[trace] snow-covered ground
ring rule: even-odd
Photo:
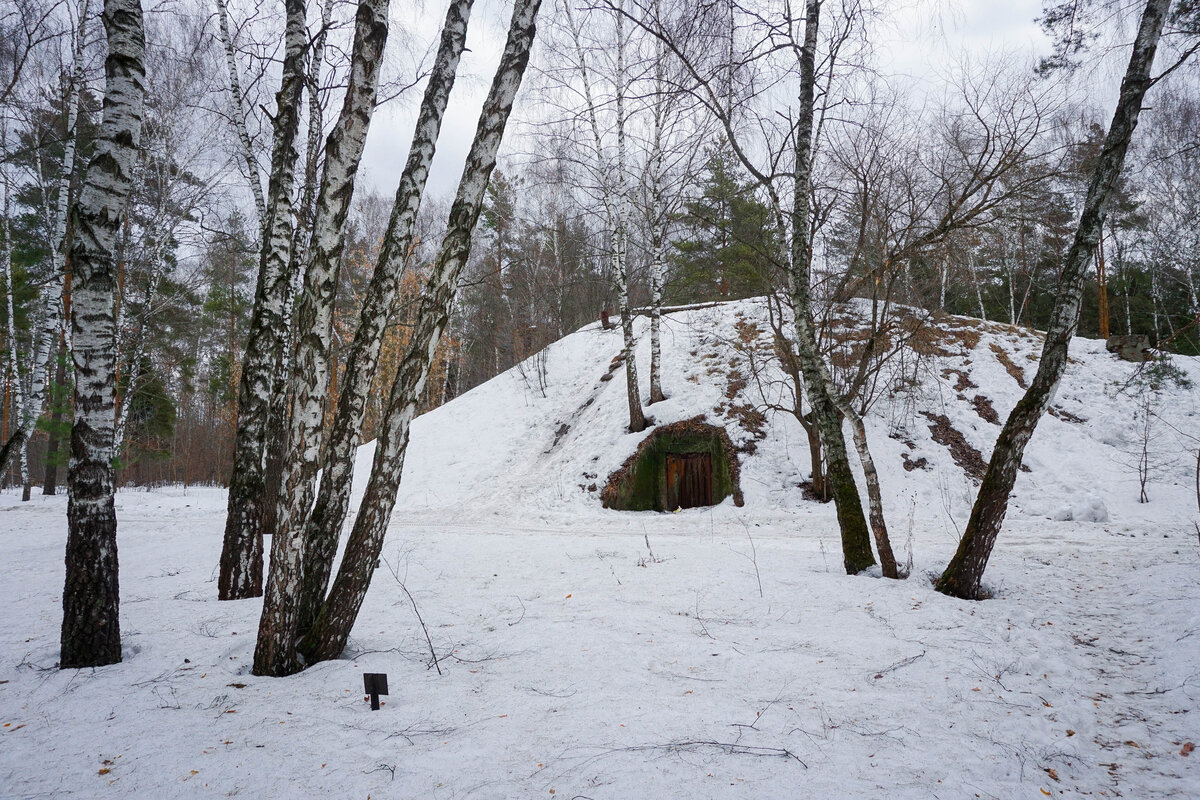
[[[769,417],[759,440],[728,409],[761,400],[746,363],[744,345],[765,327],[761,304],[748,302],[665,317],[666,401],[649,409],[660,424],[704,414],[756,450],[741,457],[746,504],[668,514],[605,511],[595,490],[645,436],[622,433],[623,374],[601,381],[620,345],[619,332],[585,328],[546,351],[544,396],[534,363],[510,372],[418,420],[385,554],[345,658],[282,680],[248,675],[260,601],[217,603],[215,578],[224,512],[224,492],[195,486],[118,495],[125,662],[97,670],[56,671],[66,498],[0,499],[0,798],[31,797],[786,798],[1200,797],[1200,753],[1185,754],[1200,737],[1200,564],[1188,437],[1200,434],[1200,389],[1163,383],[1157,391],[1150,504],[1137,504],[1138,394],[1120,390],[1135,368],[1106,354],[1101,343],[1078,339],[1056,407],[1035,435],[987,580],[995,599],[968,603],[936,594],[927,578],[945,566],[969,511],[974,483],[935,439],[923,411],[941,417],[985,456],[1000,426],[979,416],[981,394],[1003,419],[1021,393],[1013,370],[1031,377],[1038,340],[1008,328],[950,319],[918,390],[901,390],[875,407],[869,422],[895,546],[915,567],[908,581],[844,576],[832,507],[805,501],[797,484],[807,476],[807,446],[798,424],[784,414]],[[388,672],[392,694],[372,713],[361,692],[363,672]],[[440,674],[400,581],[411,591],[439,657]],[[1200,387],[1200,362],[1174,361]],[[645,380],[648,341],[638,356]]]

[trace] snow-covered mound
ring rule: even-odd
[[[415,421],[396,512],[434,511],[451,516],[465,509],[553,520],[601,510],[599,489],[651,431],[628,434],[624,370],[614,363],[622,344],[619,329],[605,330],[597,322],[571,334],[525,362]],[[1190,499],[1198,411],[1200,358],[1173,357],[1180,380],[1137,381],[1138,366],[1106,352],[1102,341],[1078,338],[1072,343],[1070,363],[1050,414],[1042,420],[1026,454],[1009,513],[1034,518],[1101,522],[1177,518]],[[973,502],[978,475],[1006,418],[1035,372],[1042,337],[1026,329],[950,315],[922,321],[915,312],[903,334],[911,346],[883,372],[867,422],[889,514],[940,519],[949,531],[962,526]],[[775,358],[767,303],[754,299],[665,314],[662,319],[663,385],[668,399],[647,409],[659,426],[703,415],[711,424],[724,425],[741,454],[742,487],[755,515],[783,513],[809,504],[798,485],[809,478],[809,456],[805,432],[792,414],[767,408],[791,406],[789,383]],[[853,304],[835,310],[834,328],[850,349],[870,309]],[[650,345],[647,319],[639,316],[637,356],[644,400],[647,393]],[[1145,443],[1149,460],[1149,504],[1140,504],[1137,464]],[[373,442],[361,448],[355,485],[362,492],[374,449]],[[735,514],[729,499],[715,513]]]
[[[586,327],[524,364],[416,421],[397,511],[346,655],[282,680],[250,674],[261,600],[216,601],[216,578],[226,507],[224,490],[181,486],[118,493],[123,663],[97,669],[57,670],[67,498],[0,494],[0,798],[499,798],[858,798],[900,800],[1057,797],[1200,798],[1197,709],[1200,702],[1197,548],[1183,447],[1195,433],[1195,390],[1162,378],[1156,391],[1126,387],[1136,368],[1107,355],[1098,342],[1078,340],[1052,415],[1040,424],[986,578],[994,599],[979,604],[938,595],[927,578],[947,564],[969,509],[976,471],[1032,370],[1040,341],[1028,332],[956,317],[902,329],[914,348],[890,361],[868,420],[897,555],[914,566],[907,581],[843,574],[833,508],[803,499],[808,442],[790,413],[754,413],[786,396],[778,369],[762,360],[773,348],[764,304],[748,300],[664,317],[664,402],[649,409],[659,425],[702,415],[725,428],[740,453],[744,504],[664,514],[605,511],[598,490],[648,434],[626,434],[623,372],[609,369],[621,346],[618,332]],[[392,693],[378,713],[362,700],[362,672],[389,672]],[[1150,503],[1139,505],[1135,465],[1150,418]],[[852,356],[861,307],[838,308],[835,329]],[[1174,359],[1186,380],[1200,381],[1196,360]],[[640,320],[639,367],[645,380],[649,345]],[[360,491],[373,448],[360,453]]]

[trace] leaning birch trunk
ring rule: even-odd
[[[73,274],[71,319],[75,373],[74,411],[69,476],[68,525],[60,668],[100,666],[121,661],[116,520],[114,503],[113,440],[115,390],[114,305],[116,287],[113,253],[131,185],[130,179],[139,146],[143,113],[145,44],[140,0],[106,0],[103,18],[108,40],[103,117],[79,198],[72,208],[73,240],[71,251]]]
[[[412,420],[434,356],[447,322],[461,272],[468,259],[471,235],[480,214],[483,199],[512,106],[528,62],[540,0],[516,0],[504,52],[479,118],[476,132],[450,213],[447,232],[430,276],[423,291],[410,344],[391,389],[388,408],[377,443],[371,476],[338,573],[329,597],[301,648],[312,661],[336,658],[345,647],[378,560],[400,480]]]
[[[804,46],[800,56],[801,75],[798,122],[795,134],[795,151],[790,287],[794,308],[794,321],[798,360],[814,422],[819,430],[826,457],[826,474],[836,507],[843,548],[844,566],[848,574],[855,574],[875,563],[870,546],[870,537],[859,494],[850,466],[840,417],[833,399],[832,381],[818,349],[811,313],[811,245],[809,231],[815,68],[815,54],[821,4],[819,0],[807,0]]]
[[[321,135],[324,129],[323,110],[319,98],[319,85],[324,62],[328,30],[332,13],[332,0],[325,0],[322,7],[321,26],[312,46],[312,54],[305,82],[308,99],[308,125],[303,184],[293,232],[288,272],[291,278],[285,290],[283,319],[294,320],[294,306],[300,283],[304,281],[318,191],[318,168],[321,152]],[[273,533],[278,527],[280,494],[283,482],[283,464],[290,422],[291,397],[289,387],[295,344],[296,326],[288,324],[283,333],[271,393],[271,403],[266,440],[262,495],[264,499],[261,528],[265,533]]]
[[[137,388],[135,382],[138,377],[139,366],[145,347],[147,318],[144,314],[138,321],[130,356],[126,363],[128,377],[124,393],[120,398],[115,419],[114,450],[116,456],[119,460],[123,455],[129,415]],[[147,288],[145,304],[148,310],[151,307],[156,290],[158,273],[154,272],[150,277]],[[120,332],[122,328],[122,314],[119,314],[116,326],[118,341],[114,349],[119,359],[121,349]],[[155,264],[159,262],[160,253],[156,252],[150,259],[150,263]],[[128,301],[120,305],[122,312],[128,307]]]
[[[360,321],[350,348],[343,372],[336,413],[326,446],[319,492],[305,528],[303,572],[297,633],[303,636],[312,625],[324,601],[339,538],[349,505],[355,450],[360,441],[361,429],[378,365],[386,325],[391,318],[414,235],[416,219],[457,68],[465,46],[468,23],[474,0],[452,0],[447,11],[438,51],[424,95],[404,172],[400,179],[382,249],[365,296]]]
[[[936,586],[942,593],[971,600],[983,597],[982,578],[1006,514],[1008,501],[1027,445],[1040,418],[1051,403],[1065,367],[1070,342],[1078,326],[1084,281],[1092,255],[1098,244],[1110,195],[1121,173],[1129,144],[1135,131],[1144,96],[1152,83],[1151,70],[1158,41],[1170,6],[1170,0],[1149,0],[1142,16],[1112,122],[1092,176],[1073,242],[1064,260],[1051,321],[1036,375],[1027,391],[1011,413],[998,438],[959,547]]]
[[[218,35],[225,53],[229,84],[231,118],[236,131],[241,152],[240,156],[246,170],[246,175],[255,203],[260,227],[266,222],[266,205],[262,189],[258,165],[245,121],[244,99],[237,68],[234,47],[229,31],[227,7],[225,0],[216,0],[218,15]]]
[[[340,116],[326,143],[324,170],[313,217],[310,257],[296,315],[297,338],[290,387],[291,406],[277,511],[277,525],[272,538],[271,561],[252,672],[258,675],[285,675],[296,670],[295,640],[304,553],[304,528],[315,490],[313,486],[320,456],[329,379],[333,308],[345,237],[345,223],[353,193],[356,176],[375,105],[383,51],[387,40],[389,0],[362,0],[358,5],[348,84]]]
[[[629,263],[626,255],[627,245],[627,236],[623,222],[619,222],[614,234],[613,253],[613,269],[616,277],[623,339],[622,357],[625,367],[627,396],[630,420],[629,431],[635,433],[644,430],[647,424],[641,404],[639,382],[636,361],[636,342],[633,329],[633,317],[629,295]]]
[[[53,223],[52,270],[42,296],[43,312],[29,373],[29,390],[24,403],[24,414],[18,421],[14,431],[0,448],[0,475],[5,471],[13,455],[25,452],[43,405],[49,379],[50,361],[56,349],[62,325],[63,282],[65,274],[66,236],[71,181],[74,174],[77,144],[79,95],[83,80],[83,45],[90,0],[80,0],[78,25],[73,56],[72,78],[67,100],[67,131]]]
[[[304,84],[304,59],[308,41],[304,0],[286,0],[285,52],[282,81],[277,97],[267,211],[262,227],[262,242],[256,294],[238,393],[238,418],[218,587],[219,599],[230,600],[258,596],[262,594],[262,515],[265,503],[274,501],[263,496],[266,439],[274,377],[288,320],[285,315],[286,296],[291,279],[288,268],[292,233],[292,205],[291,196],[300,100]]]

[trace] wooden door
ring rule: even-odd
[[[712,466],[711,453],[688,453],[684,454],[668,453],[666,457],[666,491],[667,509],[672,511],[678,508],[690,508],[712,505],[713,497]]]

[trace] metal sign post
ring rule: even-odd
[[[364,685],[364,692],[370,696],[371,706],[372,710],[379,710],[380,706],[379,695],[388,695],[388,686],[386,674],[380,673],[363,673]]]

